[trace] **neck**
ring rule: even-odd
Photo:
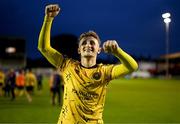
[[[93,66],[96,65],[96,57],[81,57],[81,65],[88,68]]]

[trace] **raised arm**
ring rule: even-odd
[[[125,52],[118,46],[117,42],[113,40],[108,40],[110,41],[106,41],[103,45],[103,49],[105,52],[110,53],[117,57],[121,63],[122,64],[119,64],[115,65],[112,71],[112,79],[117,78],[121,76],[123,76],[134,71],[138,68],[138,65],[136,61],[129,55]]]
[[[52,4],[54,5],[47,5],[45,9],[45,15],[43,24],[41,30],[39,37],[38,45],[38,49],[46,58],[50,63],[56,67],[58,67],[62,62],[64,58],[63,59],[63,55],[53,48],[51,47],[50,42],[50,37],[51,27],[54,17],[57,16],[60,10],[59,6],[56,4]]]

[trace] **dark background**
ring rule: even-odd
[[[179,52],[180,50],[180,13],[179,15],[180,9],[180,1],[178,0],[109,0],[42,0],[44,1],[36,0],[1,0],[0,3],[0,36],[7,37],[18,37],[23,38],[26,42],[26,51],[28,59],[38,59],[42,57],[42,56],[37,49],[37,45],[39,33],[43,22],[44,14],[44,9],[46,5],[51,3],[55,3],[59,4],[61,8],[61,12],[55,19],[52,28],[52,37],[56,39],[54,42],[57,42],[56,45],[60,45],[61,51],[67,51],[76,53],[77,51],[73,45],[75,41],[68,41],[68,45],[62,46],[63,39],[62,41],[58,39],[59,35],[69,35],[78,38],[81,33],[89,30],[93,30],[97,32],[103,42],[109,39],[113,39],[118,41],[120,47],[132,55],[137,57],[142,56],[154,58],[157,58],[165,53],[165,25],[161,16],[165,12],[170,12],[172,21],[170,24],[170,53]],[[100,58],[108,58],[105,54]]]

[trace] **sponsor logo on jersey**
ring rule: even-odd
[[[92,79],[99,80],[101,77],[101,73],[99,72],[95,72],[92,77],[94,78]]]

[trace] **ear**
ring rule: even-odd
[[[78,48],[78,54],[82,53],[80,52],[80,48]]]
[[[100,54],[102,48],[100,47],[98,50],[98,54]]]

